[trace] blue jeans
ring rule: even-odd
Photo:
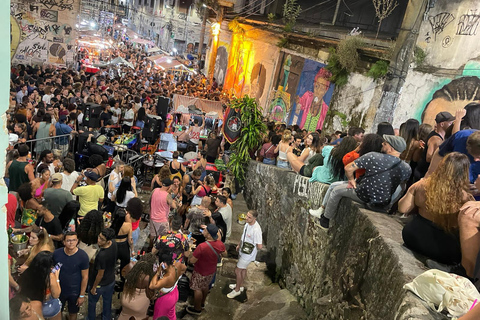
[[[264,164],[273,165],[275,165],[276,159],[274,158],[270,159],[268,158],[264,158],[263,161]]]
[[[132,232],[132,237],[134,248],[138,240],[140,231],[140,227],[138,225],[137,229]]]
[[[112,297],[114,292],[115,281],[110,284],[105,286],[102,286],[96,290],[97,295],[92,295],[90,291],[91,289],[89,285],[88,292],[88,311],[87,320],[95,320],[96,316],[96,305],[101,295],[103,299],[103,305],[102,320],[111,320]]]
[[[283,168],[286,169],[291,169],[290,165],[288,161],[280,160],[282,159],[277,159],[277,167]]]

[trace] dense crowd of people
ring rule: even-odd
[[[146,317],[176,319],[175,305],[182,294],[179,285],[191,272],[189,288],[193,291],[193,304],[186,308],[187,313],[201,315],[210,289],[214,285],[216,270],[227,250],[225,242],[235,242],[239,257],[236,269],[236,283],[229,286],[228,298],[235,298],[243,292],[247,268],[262,248],[262,231],[254,210],[248,212],[241,239],[232,240],[233,201],[240,188],[237,181],[227,186],[206,168],[212,164],[224,174],[227,169],[229,145],[215,127],[202,144],[200,137],[205,128],[205,117],[181,117],[182,124],[174,134],[179,145],[184,142],[197,152],[175,153],[151,179],[148,207],[140,198],[137,173],[132,166],[112,157],[109,147],[115,136],[144,128],[146,114],[157,115],[157,100],[179,94],[229,103],[228,97],[215,82],[209,83],[204,76],[191,77],[173,72],[157,72],[143,53],[128,45],[114,50],[114,54],[129,61],[135,67],[119,66],[90,74],[81,66],[77,69],[15,65],[11,71],[11,96],[8,121],[9,143],[5,181],[9,189],[7,208],[7,227],[11,235],[22,235],[27,248],[16,251],[10,250],[11,319],[61,319],[63,310],[69,313],[69,319],[76,319],[81,306],[88,302],[87,319],[95,319],[98,300],[102,297],[102,319],[111,319],[113,292],[122,292],[119,319],[142,319]],[[320,130],[309,132],[299,127],[266,121],[268,130],[256,154],[257,160],[287,170],[291,170],[316,182],[330,185],[321,206],[310,211],[320,229],[329,230],[342,198],[348,198],[374,211],[403,214],[410,217],[403,230],[402,236],[406,246],[432,260],[432,265],[445,264],[451,271],[475,281],[479,278],[480,225],[478,200],[480,191],[480,103],[470,103],[454,115],[444,111],[436,114],[435,127],[410,118],[396,130],[388,123],[379,123],[375,133],[365,134],[365,129],[354,127],[328,135]],[[136,250],[140,232],[145,228],[149,236],[142,255]],[[86,107],[93,104],[100,105],[99,122],[94,124]],[[79,168],[78,154],[82,155],[84,166]],[[179,160],[182,155],[184,160],[193,159],[190,165]]]

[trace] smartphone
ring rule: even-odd
[[[56,264],[54,268],[53,268],[51,272],[54,273],[55,273],[61,268],[63,264],[59,262],[59,263]]]

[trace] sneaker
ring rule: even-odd
[[[309,211],[310,215],[314,216],[312,217],[320,218],[320,217],[323,213],[324,212],[324,208],[321,206],[316,210],[310,209]]]
[[[234,290],[236,288],[236,284],[230,284],[229,287],[230,289]],[[240,290],[241,292],[244,291],[244,287],[240,287]]]
[[[201,309],[200,311],[196,310],[193,306],[187,306],[186,309],[187,313],[194,315],[201,315]]]
[[[324,230],[328,230],[329,228],[329,221],[331,221],[322,214],[318,220],[319,223],[317,224],[320,228]]]
[[[239,291],[231,290],[233,291],[228,294],[227,295],[228,298],[232,299],[240,295],[242,292],[240,289]]]

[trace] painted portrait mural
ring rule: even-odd
[[[443,111],[447,111],[454,115],[457,110],[465,107],[470,102],[480,102],[480,78],[476,76],[465,76],[452,80],[440,89],[434,92],[431,100],[426,105],[421,115],[420,119],[422,123],[434,124],[435,115]]]
[[[226,46],[222,45],[218,47],[218,48],[215,66],[214,71],[214,76],[216,79],[218,84],[223,85],[225,80],[225,76],[227,68],[228,60],[228,52]]]
[[[316,61],[305,59],[305,61],[296,92],[294,100],[288,119],[288,125],[297,124],[301,128],[311,131],[318,129],[322,129],[332,96],[334,89],[334,84],[330,83],[331,73],[326,69],[326,65]]]

